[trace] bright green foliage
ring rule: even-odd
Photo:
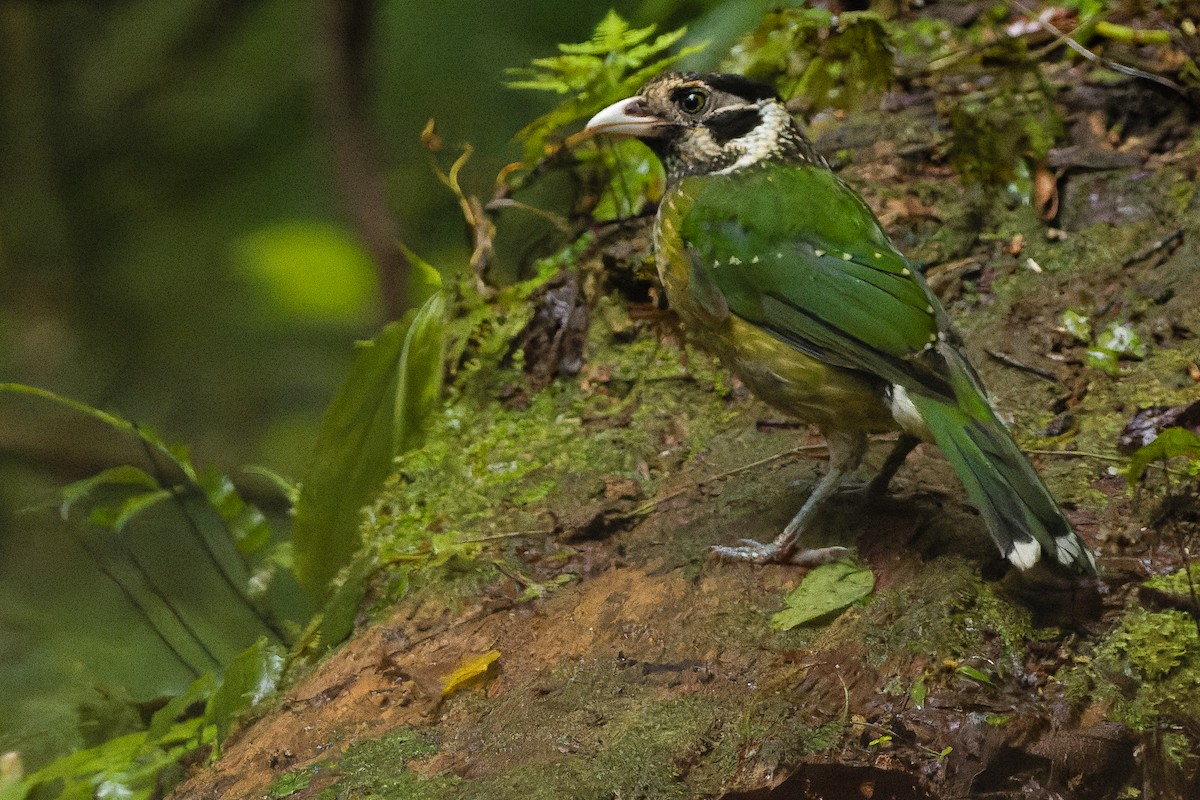
[[[1149,351],[1146,344],[1131,324],[1112,321],[1093,336],[1092,324],[1086,316],[1069,308],[1060,315],[1060,323],[1073,338],[1087,345],[1084,362],[1090,367],[1097,369],[1115,377],[1121,374],[1120,361],[1124,359],[1143,360]]]
[[[17,799],[36,791],[36,797],[63,799],[105,797],[141,800],[158,795],[162,787],[163,774],[189,753],[210,745],[218,754],[220,741],[239,714],[259,703],[274,691],[282,672],[283,656],[279,648],[262,639],[229,663],[220,683],[211,672],[201,676],[183,693],[175,697],[154,715],[146,729],[115,738],[56,760],[24,779]],[[188,709],[199,701],[206,701],[204,714],[196,717],[185,716]]]
[[[370,577],[378,569],[378,560],[370,553],[357,557],[350,565],[339,572],[333,591],[318,614],[311,620],[308,627],[298,640],[296,651],[319,655],[345,639],[352,632]]]
[[[636,29],[613,10],[598,24],[589,42],[558,45],[562,55],[534,60],[530,68],[516,68],[509,71],[512,78],[507,84],[511,88],[548,91],[569,97],[561,105],[527,125],[516,136],[524,144],[526,162],[535,163],[546,155],[548,138],[564,126],[586,119],[606,105],[633,94],[648,79],[661,72],[681,58],[699,51],[704,45],[688,47],[671,56],[665,53],[686,34],[686,27],[655,36],[656,25]]]
[[[266,639],[261,639],[226,666],[221,686],[208,698],[205,711],[205,719],[217,728],[214,754],[219,754],[219,746],[240,713],[244,710],[256,706],[273,693],[283,673],[284,658],[280,649],[269,644]]]
[[[267,788],[266,797],[275,800],[288,797],[308,787],[313,779],[313,768],[303,767],[282,774]]]
[[[329,582],[360,547],[361,508],[370,501],[391,469],[394,457],[423,443],[426,419],[440,401],[447,297],[440,293],[432,295],[419,310],[388,326],[375,340],[361,345],[345,384],[324,415],[310,469],[304,480],[296,508],[294,535],[296,575],[309,596],[322,601],[330,596]]]
[[[1200,471],[1200,437],[1191,431],[1181,427],[1170,427],[1161,431],[1153,441],[1134,452],[1126,472],[1126,478],[1130,486],[1135,486],[1140,480],[1149,464],[1158,461],[1169,461],[1176,458],[1186,458],[1189,462],[1189,470],[1193,475]]]
[[[827,108],[847,109],[858,107],[867,97],[880,95],[890,86],[893,75],[893,52],[888,32],[879,16],[870,12],[848,12],[835,16],[825,9],[802,7],[777,10],[768,14],[760,28],[735,47],[722,69],[778,85],[784,99],[803,97],[814,111]]]
[[[1120,374],[1120,359],[1142,360],[1147,354],[1147,346],[1129,323],[1118,323],[1113,321],[1098,333],[1092,346],[1087,349],[1084,362],[1089,366],[1115,376]]]
[[[176,503],[184,519],[178,525],[197,539],[212,566],[216,569],[227,587],[260,619],[263,629],[279,640],[284,636],[269,614],[259,603],[273,577],[274,551],[282,545],[271,546],[272,534],[263,512],[243,500],[229,477],[214,470],[199,473],[190,461],[186,448],[167,444],[152,431],[89,406],[42,389],[14,384],[0,384],[0,392],[46,401],[89,418],[135,442],[135,452],[145,467],[128,464],[118,465],[64,487],[59,511],[65,521],[82,509],[86,521],[119,537],[134,520],[168,499]],[[135,600],[142,591],[140,579],[122,584],[124,590]],[[265,566],[251,581],[246,557],[253,556]],[[151,587],[151,593],[168,603],[173,594],[169,589]],[[107,568],[115,581],[120,572],[112,563]],[[208,647],[201,642],[201,648],[211,655]],[[159,630],[166,642],[169,635]]]
[[[412,728],[404,727],[378,739],[361,740],[347,748],[335,768],[343,777],[318,795],[321,800],[349,800],[353,798],[404,798],[408,800],[423,800],[444,797],[449,789],[459,782],[454,775],[426,777],[409,769],[410,762],[436,752],[436,748],[424,734]]]
[[[598,202],[591,212],[591,217],[597,222],[602,222],[633,217],[641,213],[648,202],[657,201],[665,190],[665,174],[660,161],[639,141],[632,139],[612,141],[599,148],[577,150],[576,154],[581,166],[595,165],[608,177],[606,186],[602,191]]]
[[[869,568],[859,566],[847,561],[840,561],[814,568],[804,578],[800,585],[789,594],[785,601],[787,607],[772,616],[771,626],[779,630],[787,630],[848,607],[871,593],[875,584],[875,577]]]
[[[1069,308],[1060,315],[1060,324],[1077,340],[1084,343],[1091,343],[1092,330],[1090,321],[1088,317]]]
[[[964,29],[943,20],[923,17],[908,20],[905,24],[889,26],[889,32],[898,57],[903,61],[925,64],[948,56],[962,48],[968,46],[964,41]]]

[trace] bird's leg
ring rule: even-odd
[[[776,539],[766,544],[746,539],[741,540],[742,544],[736,547],[716,546],[711,549],[718,557],[764,563],[775,561],[811,565],[826,563],[836,560],[849,552],[845,547],[829,547],[796,551],[797,542],[821,506],[838,488],[847,474],[857,467],[866,449],[866,434],[857,433],[831,432],[826,435],[830,453],[829,467],[804,504]]]
[[[871,496],[882,496],[886,493],[891,480],[905,461],[909,453],[922,441],[908,434],[901,434],[879,471],[863,489],[864,494]]]

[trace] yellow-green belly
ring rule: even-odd
[[[816,425],[825,431],[838,430],[880,432],[899,429],[890,408],[886,405],[881,384],[859,372],[830,365],[810,357],[751,323],[731,314],[715,317],[694,300],[688,290],[686,272],[669,268],[663,270],[660,262],[660,272],[670,305],[680,318],[690,340],[716,356],[745,383],[756,396],[787,414]]]
[[[839,429],[875,432],[895,430],[897,426],[882,394],[880,385],[855,372],[826,364],[810,357],[736,316],[731,316],[716,326],[706,325],[685,312],[681,315],[691,338],[702,347],[718,356],[724,364],[736,374],[756,396],[784,412],[816,425],[826,431]]]

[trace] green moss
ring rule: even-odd
[[[274,780],[268,788],[265,797],[275,800],[288,797],[308,787],[314,776],[314,768],[306,767],[284,773]]]
[[[1001,654],[1012,655],[1023,652],[1024,641],[1034,635],[1029,610],[1001,597],[975,574],[971,564],[957,559],[939,559],[940,568],[923,570],[915,582],[878,591],[874,602],[863,612],[862,637],[868,647],[868,659],[877,664],[904,652],[939,660]]]
[[[1145,586],[1175,594],[1184,595],[1190,594],[1193,588],[1200,589],[1200,569],[1192,567],[1190,577],[1186,569],[1181,569],[1169,575],[1155,576],[1144,582]]]
[[[559,379],[541,391],[524,395],[523,375],[497,355],[502,348],[490,345],[491,367],[479,360],[460,375],[441,414],[434,419],[424,447],[402,455],[369,515],[368,542],[384,562],[410,571],[417,585],[459,581],[461,594],[497,575],[478,540],[511,531],[546,531],[547,509],[584,507],[604,502],[605,482],[615,478],[632,481],[649,497],[661,481],[694,456],[729,417],[724,398],[725,372],[705,356],[690,352],[686,369],[681,351],[661,345],[653,332],[645,331],[631,343],[615,343],[613,330],[599,323],[593,325],[589,379]],[[519,402],[504,403],[496,397],[521,395]],[[492,386],[491,392],[480,392],[480,385]]]
[[[1078,702],[1110,702],[1109,718],[1139,730],[1146,730],[1164,722],[1200,719],[1200,649],[1195,620],[1188,614],[1176,610],[1154,611],[1135,607],[1124,617],[1119,625],[1098,644],[1092,659],[1067,671],[1060,677],[1067,686],[1068,696]]]
[[[523,759],[505,774],[494,778],[463,783],[455,795],[465,800],[476,798],[519,798],[531,800],[570,798],[654,797],[661,798],[690,796],[680,768],[709,750],[708,733],[717,711],[702,698],[690,697],[681,699],[604,704],[605,712],[585,711],[590,717],[592,732],[579,729],[577,720],[564,718],[560,729],[576,731],[563,734],[555,747],[541,758]],[[579,708],[598,707],[593,699]]]
[[[406,727],[380,738],[360,741],[347,748],[337,765],[336,770],[342,777],[334,784],[322,790],[318,797],[322,800],[348,800],[352,798],[377,798],[381,800],[423,800],[442,797],[458,782],[458,778],[451,776],[424,776],[410,769],[410,763],[434,753],[437,749],[425,733]]]

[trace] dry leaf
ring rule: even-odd
[[[492,664],[500,658],[501,654],[499,650],[491,650],[484,654],[465,661],[445,678],[440,699],[444,700],[460,690],[482,682],[491,670]]]

